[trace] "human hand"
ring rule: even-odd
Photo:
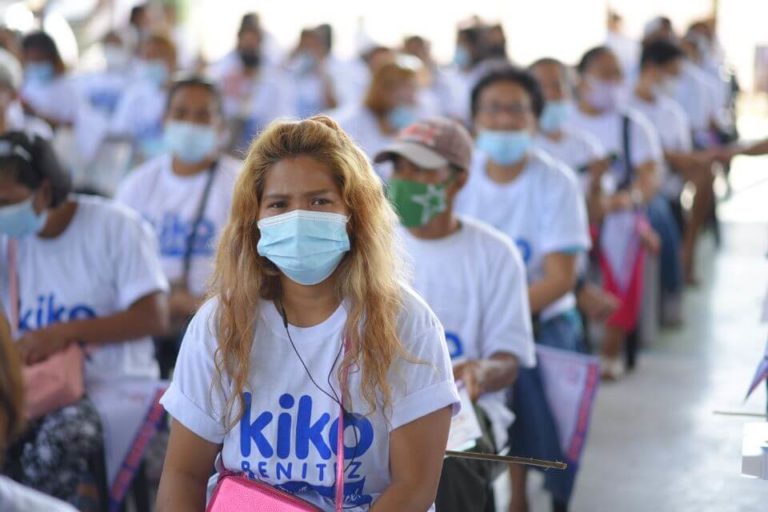
[[[475,402],[482,393],[482,389],[480,381],[479,370],[479,364],[475,360],[470,360],[458,364],[453,367],[454,379],[463,383],[471,400]]]
[[[70,327],[65,323],[53,325],[45,328],[25,333],[21,339],[17,342],[16,346],[25,365],[32,365],[43,361],[52,355],[67,348],[70,343],[77,342],[76,336],[72,333]]]

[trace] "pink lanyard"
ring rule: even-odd
[[[336,512],[342,512],[344,503],[344,451],[345,447],[344,440],[344,409],[343,405],[345,392],[347,385],[349,371],[349,367],[347,365],[342,369],[340,386],[341,390],[340,410],[339,414],[337,436],[337,461],[336,474],[335,497],[335,508]],[[344,352],[346,353],[348,346],[348,341],[344,340],[345,347]]]
[[[17,335],[19,316],[19,288],[17,268],[17,245],[15,239],[9,239],[7,244],[8,274],[9,283],[10,319],[11,336],[14,340]]]

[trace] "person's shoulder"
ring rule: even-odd
[[[124,229],[136,224],[140,224],[144,221],[137,212],[130,208],[113,199],[96,196],[86,195],[76,195],[76,199],[80,213],[78,216],[83,219],[94,228],[101,226],[114,234],[124,234]]]
[[[479,252],[487,254],[494,254],[514,252],[514,245],[509,236],[491,225],[474,218],[463,216],[459,216],[464,234],[467,239]]]
[[[633,126],[637,127],[650,135],[655,134],[655,129],[650,119],[642,112],[636,108],[628,105],[622,112],[622,118],[627,118]]]
[[[531,161],[530,165],[536,167],[534,174],[535,177],[549,185],[557,183],[570,182],[574,180],[573,172],[565,163],[543,150],[538,148],[533,148],[530,153]]]
[[[401,335],[405,333],[416,335],[435,329],[443,329],[437,317],[423,298],[408,284],[402,281],[399,283],[400,289],[401,304],[402,306],[398,318],[398,329]],[[404,339],[411,339],[413,336],[405,336]]]
[[[162,171],[170,165],[170,155],[163,154],[152,158],[144,162],[137,167],[130,171],[122,181],[118,189],[118,195],[123,196],[126,192],[131,193],[129,192],[138,187],[139,189],[146,190],[149,180],[155,179]]]
[[[687,115],[684,109],[678,102],[671,98],[663,96],[660,96],[658,99],[660,109],[668,116],[675,119],[680,119],[687,120]]]

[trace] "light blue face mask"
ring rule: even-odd
[[[49,62],[30,62],[25,66],[24,75],[26,80],[31,83],[48,83],[53,79],[55,74],[53,65]]]
[[[465,68],[469,65],[471,60],[471,56],[468,51],[464,46],[460,45],[456,47],[453,59],[453,64],[460,68]]]
[[[163,143],[165,148],[181,161],[188,164],[192,164],[200,162],[210,155],[217,149],[218,135],[216,129],[211,126],[178,121],[171,121],[166,124],[163,134]]]
[[[161,60],[149,60],[141,62],[140,66],[141,74],[142,78],[159,87],[163,85],[168,81],[169,73],[165,63]]]
[[[33,199],[29,198],[28,200],[0,208],[0,233],[8,236],[12,238],[21,238],[39,233],[43,228],[47,219],[47,209],[40,214],[36,213],[33,207]]]
[[[418,118],[417,113],[414,107],[406,105],[400,105],[390,110],[387,115],[387,119],[390,125],[395,129],[399,131],[412,124],[417,121]]]
[[[501,131],[481,130],[477,135],[476,145],[479,150],[484,153],[494,162],[500,165],[511,165],[520,161],[527,153],[531,144],[531,136],[529,132],[525,130],[515,131]]]
[[[294,61],[294,68],[299,75],[304,75],[309,73],[315,68],[316,64],[316,60],[314,56],[306,52],[300,52],[296,57]]]
[[[348,220],[346,216],[333,213],[302,210],[295,210],[287,213],[259,220],[260,239],[257,248],[258,253],[271,261],[289,278],[297,283],[308,286],[321,283],[331,275],[340,263],[345,253],[350,250],[350,243],[346,227]]]
[[[554,133],[560,131],[570,115],[572,106],[569,101],[548,101],[545,105],[541,116],[539,120],[539,128],[546,133]]]

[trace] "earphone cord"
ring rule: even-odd
[[[327,381],[333,395],[330,394],[316,382],[296,347],[292,339],[288,326],[287,314],[281,301],[278,301],[278,309],[283,320],[283,324],[290,343],[301,364],[313,385],[342,409],[344,417],[351,417],[351,413],[347,411],[331,383],[331,376],[334,368],[335,368],[345,344],[342,343],[337,353],[328,376]],[[356,426],[353,430],[355,437],[355,450],[351,458],[345,468],[345,472],[354,462],[357,455],[357,447],[359,443],[357,430]]]

